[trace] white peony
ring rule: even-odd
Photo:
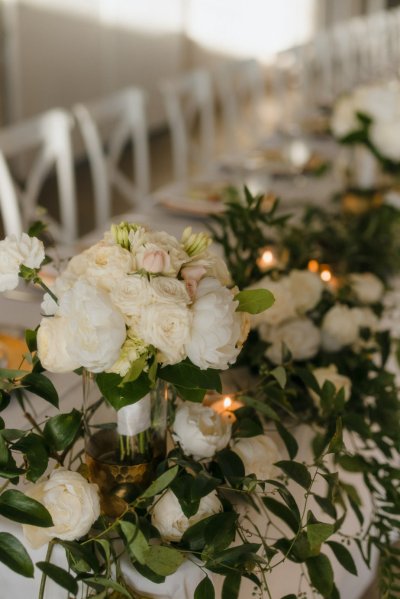
[[[375,313],[368,307],[361,308],[357,307],[351,309],[354,320],[357,324],[358,328],[367,328],[374,332],[378,330],[379,320]]]
[[[400,114],[396,119],[392,121],[381,121],[372,123],[369,134],[371,142],[382,156],[395,162],[400,162]]]
[[[265,277],[248,289],[268,289],[274,295],[275,301],[271,308],[261,313],[251,316],[252,327],[257,328],[260,324],[278,325],[287,320],[296,316],[296,308],[290,282],[289,277],[283,277],[278,281],[272,281],[269,277]]]
[[[346,401],[350,398],[352,385],[350,379],[346,376],[338,373],[336,365],[331,364],[331,365],[314,369],[313,374],[317,381],[319,386],[321,389],[326,381],[330,381],[335,386],[336,392],[343,388],[345,401]],[[310,394],[316,406],[319,407],[320,403],[320,397],[314,390],[309,389]]]
[[[65,541],[71,541],[79,539],[88,533],[91,527],[100,515],[100,505],[97,485],[88,483],[79,473],[70,471],[60,468],[53,471],[47,480],[35,484],[26,491],[26,495],[43,504],[49,512],[52,518],[54,526],[47,528],[43,528],[30,525],[23,525],[23,533],[34,550],[46,544],[55,537]]]
[[[29,268],[36,269],[40,267],[45,257],[45,253],[43,243],[35,237],[30,237],[25,232],[19,238],[14,235],[7,236],[4,240],[0,241],[0,292],[15,289],[18,284],[18,278],[20,266],[24,265]]]
[[[101,289],[107,291],[111,291],[119,280],[131,271],[133,266],[132,257],[129,251],[114,243],[108,243],[103,240],[81,253],[75,256],[69,261],[68,266],[62,275],[77,279],[82,278]]]
[[[188,307],[183,303],[160,302],[150,304],[141,308],[141,314],[134,327],[135,332],[146,344],[154,346],[160,353],[159,360],[165,364],[176,364],[183,360],[186,356],[186,352],[185,347],[190,337],[190,331],[192,315]]]
[[[267,348],[266,355],[273,363],[278,364],[282,363],[284,345],[288,348],[292,355],[293,360],[298,361],[310,359],[315,356],[319,349],[321,340],[320,332],[310,319],[304,317],[292,319],[276,327],[271,327],[267,330],[262,330],[260,334],[263,340],[270,342],[271,346]]]
[[[322,335],[322,343],[323,349],[329,352],[337,352],[345,346],[353,344],[358,338],[359,326],[353,311],[348,306],[341,304],[335,304],[326,314],[323,320],[321,329]]]
[[[105,293],[83,280],[78,280],[76,284],[62,296],[57,314],[65,318],[65,343],[66,351],[71,359],[92,372],[101,372],[110,368],[118,358],[121,347],[126,337],[126,331],[123,317],[114,307]]]
[[[43,318],[38,329],[37,338],[38,356],[43,367],[50,372],[56,373],[71,372],[81,366],[79,362],[71,357],[67,351],[66,344],[68,329],[68,321],[63,317],[57,316]]]
[[[158,530],[161,536],[164,540],[177,542],[180,541],[185,531],[191,526],[208,517],[223,511],[223,508],[215,490],[201,499],[197,513],[188,519],[184,514],[177,498],[172,490],[168,489],[161,498],[157,500],[152,509],[151,517],[152,523]]]
[[[399,104],[400,100],[399,88],[398,85],[376,85],[372,86],[363,86],[357,89],[353,95],[353,99],[355,111],[366,115],[375,122],[392,121],[400,114]]]
[[[225,448],[229,442],[231,437],[231,422],[216,412],[212,408],[191,402],[184,402],[177,409],[173,426],[173,437],[175,441],[179,443],[185,453],[192,456],[196,459],[212,458],[215,453]]]
[[[213,368],[225,370],[230,364],[234,363],[240,351],[239,342],[241,337],[242,321],[241,314],[235,311],[239,303],[234,299],[230,290],[225,287],[216,279],[206,277],[200,281],[197,288],[195,301],[192,307],[193,319],[189,338],[186,344],[187,355],[191,361],[201,369]]]
[[[355,273],[350,275],[349,280],[350,280],[350,284],[359,301],[365,304],[373,304],[380,301],[384,292],[384,286],[381,280],[372,273]]]
[[[276,469],[273,464],[281,458],[278,447],[272,439],[265,435],[258,435],[250,438],[241,438],[235,441],[232,445],[232,449],[241,459],[244,465],[246,475],[255,474],[258,480],[261,481],[273,478],[275,475]]]
[[[336,138],[341,139],[360,128],[360,123],[356,115],[355,107],[353,98],[350,96],[343,96],[338,99],[334,106],[331,122],[331,128],[332,132]]]
[[[290,271],[289,278],[289,282],[294,303],[297,310],[301,315],[314,308],[318,303],[321,297],[323,289],[323,284],[319,276],[315,273],[305,270],[295,270]]]

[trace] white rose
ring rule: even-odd
[[[323,349],[329,352],[338,352],[342,347],[353,344],[358,338],[359,326],[353,312],[348,306],[341,304],[337,304],[330,309],[326,314],[322,323],[322,343]]]
[[[157,528],[162,538],[169,541],[180,541],[184,533],[189,527],[206,518],[223,511],[222,505],[218,498],[216,491],[213,491],[201,499],[197,513],[188,519],[184,514],[177,498],[172,490],[168,489],[161,498],[157,500],[152,510],[151,518],[153,526]]]
[[[332,132],[336,138],[341,139],[360,128],[360,123],[356,115],[356,111],[353,98],[350,96],[343,96],[337,100],[334,106],[331,122],[331,128]]]
[[[260,324],[278,325],[287,320],[296,316],[296,309],[292,292],[290,281],[288,277],[284,277],[277,281],[272,281],[269,277],[265,277],[253,285],[248,289],[267,289],[275,296],[275,301],[271,308],[259,314],[251,316],[252,327],[257,328]]]
[[[118,358],[121,347],[126,337],[126,332],[124,320],[121,314],[115,309],[106,293],[92,286],[84,280],[78,280],[76,284],[62,296],[57,315],[64,317],[66,322],[65,331],[65,338],[66,350],[71,359],[92,372],[101,372],[110,368]]]
[[[370,308],[364,307],[362,308],[352,308],[351,312],[356,323],[359,328],[370,328],[371,332],[375,332],[378,328],[379,322],[378,318]]]
[[[229,364],[234,363],[240,351],[239,342],[241,335],[242,321],[240,313],[235,311],[239,303],[234,300],[232,293],[216,279],[206,277],[200,281],[197,288],[195,301],[192,307],[193,319],[189,338],[186,344],[187,355],[191,361],[201,369],[214,368],[223,370],[228,368]]]
[[[7,236],[4,240],[0,241],[0,292],[15,289],[18,284],[18,276],[21,264],[33,269],[39,268],[45,257],[44,247],[42,242],[35,237],[30,237],[25,232],[19,238],[14,235]]]
[[[387,122],[385,121],[373,123],[370,128],[370,140],[374,146],[382,156],[395,162],[400,162],[400,114],[395,120]]]
[[[134,326],[142,311],[143,306],[150,304],[154,298],[154,292],[149,282],[146,277],[139,275],[126,275],[115,281],[110,293],[110,297],[112,302],[120,311],[123,315],[126,321],[130,326]]]
[[[71,372],[82,365],[70,356],[66,349],[67,327],[67,322],[65,318],[60,316],[44,317],[40,324],[37,335],[38,356],[43,367],[50,372],[58,373],[65,372]]]
[[[399,107],[400,99],[399,90],[397,85],[378,85],[374,86],[364,86],[357,89],[353,95],[353,99],[355,110],[370,117],[374,122],[389,121],[395,120],[395,118],[399,113]]]
[[[353,273],[349,278],[351,286],[359,301],[365,304],[373,304],[380,301],[384,292],[384,286],[380,279],[371,273]]]
[[[134,327],[136,333],[146,344],[154,346],[161,354],[160,361],[166,364],[176,364],[183,360],[186,356],[185,346],[189,339],[192,314],[188,307],[183,303],[159,302],[143,306],[141,310],[141,315],[138,319]]]
[[[263,339],[273,344],[266,350],[266,355],[273,363],[278,364],[282,363],[283,359],[283,344],[291,351],[293,360],[298,361],[310,359],[315,356],[319,349],[321,338],[319,329],[307,318],[295,318],[284,323],[276,327],[272,327],[264,333]]]
[[[335,386],[336,392],[343,388],[345,402],[350,398],[352,385],[350,379],[346,376],[339,373],[338,374],[337,367],[332,364],[327,367],[321,367],[313,370],[313,374],[317,381],[319,386],[321,389],[326,381],[330,381]],[[310,394],[316,406],[319,407],[320,403],[320,398],[314,390],[309,389]]]
[[[232,446],[232,450],[239,455],[244,465],[246,475],[255,474],[259,481],[270,479],[274,477],[276,469],[273,464],[279,460],[281,456],[277,446],[272,439],[265,435],[258,435],[250,438],[241,438],[235,441]]]
[[[65,541],[71,541],[79,539],[88,533],[91,527],[100,515],[100,504],[97,485],[88,483],[79,473],[70,471],[61,468],[55,470],[50,474],[49,479],[35,484],[26,491],[26,495],[42,503],[50,513],[54,526],[47,528],[42,528],[30,525],[23,525],[23,533],[34,550],[46,544],[55,537]]]
[[[101,241],[88,249],[72,258],[64,272],[65,274],[77,278],[83,278],[101,289],[107,291],[111,291],[119,280],[132,270],[133,265],[131,253],[117,244]]]
[[[173,437],[175,441],[179,443],[185,453],[192,456],[196,459],[211,458],[217,452],[225,448],[229,442],[231,435],[231,422],[215,412],[212,408],[191,402],[184,402],[177,409],[173,426]]]
[[[292,270],[289,275],[289,281],[294,304],[297,310],[301,315],[315,307],[318,303],[321,297],[323,289],[323,283],[318,275],[307,270]]]
[[[158,276],[160,277],[153,277],[150,281],[150,285],[154,300],[158,301],[167,302],[189,304],[190,302],[190,298],[184,282],[174,278],[170,277]]]

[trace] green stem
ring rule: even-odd
[[[44,599],[44,595],[47,576],[43,571],[41,578],[38,599]],[[45,562],[50,562],[51,557],[54,545],[54,541],[50,541],[48,545],[47,551],[46,553]]]
[[[35,277],[33,282],[41,287],[45,292],[49,294],[54,301],[58,304],[58,298],[42,280],[38,275],[37,277]]]

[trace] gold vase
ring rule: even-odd
[[[120,516],[130,502],[142,493],[154,477],[157,465],[166,456],[166,439],[168,400],[171,399],[172,391],[169,385],[159,380],[153,390],[145,397],[131,405],[116,411],[103,397],[95,381],[95,375],[85,372],[83,376],[84,394],[85,456],[90,481],[97,484],[99,488],[102,513],[113,518]]]

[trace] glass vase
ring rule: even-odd
[[[117,517],[126,509],[127,505],[143,492],[154,477],[157,465],[166,456],[166,441],[168,402],[172,397],[172,388],[165,382],[158,380],[154,389],[147,395],[135,403],[124,407],[117,411],[103,397],[95,381],[95,375],[84,371],[83,380],[84,402],[85,456],[90,481],[97,484],[99,488],[102,513],[111,517]]]

